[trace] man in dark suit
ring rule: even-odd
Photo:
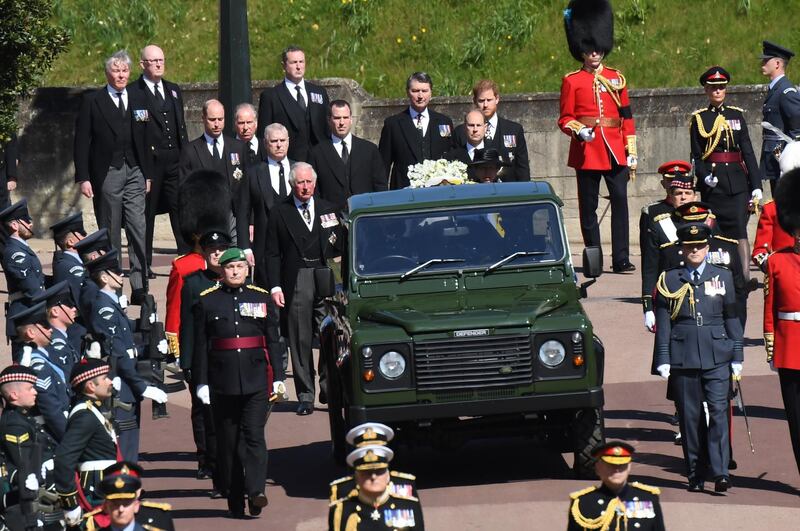
[[[241,141],[223,135],[225,119],[225,111],[223,106],[217,99],[211,99],[204,102],[202,114],[204,126],[204,133],[196,139],[190,142],[186,149],[182,151],[180,165],[180,183],[184,181],[192,171],[199,169],[208,169],[217,171],[228,178],[232,201],[230,227],[232,238],[236,243],[236,211],[241,185],[248,181],[245,177],[246,157],[246,147]]]
[[[441,159],[454,146],[452,137],[453,125],[449,117],[427,108],[431,98],[432,80],[426,72],[415,72],[408,79],[406,85],[410,104],[408,109],[387,118],[384,122],[379,144],[379,149],[390,178],[390,189],[397,189],[406,187],[410,184],[407,175],[409,166],[430,159]]]
[[[523,181],[530,181],[530,170],[528,152],[523,130],[519,123],[500,117],[497,113],[497,107],[500,101],[498,87],[494,80],[484,79],[477,82],[473,88],[473,101],[484,117],[486,122],[486,131],[484,141],[485,147],[497,149],[508,166],[501,169],[499,179],[504,182]],[[454,137],[458,146],[464,145],[467,141],[468,135],[464,127],[460,125],[455,128]]]
[[[236,134],[236,139],[245,144],[246,164],[248,168],[266,159],[266,154],[263,142],[256,135],[257,126],[256,111],[253,105],[245,102],[238,105],[235,110],[234,127]]]
[[[108,83],[105,87],[85,94],[76,124],[74,151],[75,179],[85,197],[93,199],[96,220],[99,227],[108,228],[112,246],[121,251],[121,229],[124,221],[130,264],[130,281],[135,299],[147,290],[145,232],[145,210],[146,176],[152,175],[151,159],[146,152],[146,123],[153,119],[148,109],[146,100],[140,92],[127,90],[131,61],[125,50],[114,53],[106,62],[105,71]]]
[[[458,126],[465,135],[465,141],[452,148],[445,156],[446,159],[459,161],[469,165],[475,160],[475,150],[481,150],[481,154],[485,148],[485,143],[484,138],[486,130],[486,123],[483,115],[479,109],[473,109],[466,113],[463,124]],[[473,180],[477,180],[475,174],[474,166],[469,166],[468,171],[468,176]]]
[[[151,182],[146,207],[146,250],[148,267],[152,264],[153,243],[155,219],[158,214],[168,213],[179,255],[190,251],[189,243],[183,240],[177,218],[178,184],[178,167],[181,151],[188,143],[181,90],[178,85],[163,79],[165,68],[164,52],[156,45],[148,45],[142,49],[139,63],[143,73],[138,80],[128,86],[128,91],[132,93],[137,92],[145,103],[149,118],[145,123],[146,152],[151,159],[152,174],[146,175]],[[151,271],[150,278],[155,278]]]
[[[267,147],[266,159],[249,168],[248,181],[241,191],[237,210],[240,214],[237,218],[237,233],[241,235],[240,244],[248,258],[248,263],[254,267],[254,283],[263,288],[270,288],[267,276],[267,227],[271,212],[275,206],[289,195],[291,188],[288,181],[292,162],[287,157],[290,143],[288,130],[282,124],[274,123],[266,127],[264,140]],[[253,239],[250,238],[250,222],[253,227]]]
[[[318,176],[317,190],[321,198],[334,204],[338,210],[346,210],[347,200],[351,195],[387,190],[388,186],[385,168],[377,147],[372,142],[351,135],[352,119],[349,103],[344,100],[334,100],[330,105],[328,123],[332,133],[329,141],[324,141],[312,148],[309,161],[315,169]]]
[[[286,308],[280,313],[282,334],[289,339],[296,392],[300,403],[297,412],[298,416],[312,414],[315,392],[312,339],[324,315],[324,306],[315,293],[315,269],[326,267],[328,258],[338,255],[342,238],[340,234],[341,226],[337,218],[335,207],[326,201],[314,197],[317,177],[313,167],[309,163],[299,162],[293,165],[290,174],[293,194],[277,206],[271,213],[268,226],[267,253],[268,276],[273,300],[279,308]],[[326,374],[324,362],[320,360],[320,401],[326,403]]]
[[[17,179],[18,154],[17,149],[17,138],[15,134],[8,142],[0,141],[0,209],[3,209],[11,205],[10,198],[10,192],[16,189]]]
[[[296,161],[307,161],[311,147],[328,138],[329,132],[327,126],[326,117],[329,101],[327,91],[321,86],[308,82],[304,79],[306,63],[303,49],[295,46],[290,46],[282,52],[282,64],[285,74],[285,79],[276,85],[263,91],[259,99],[258,123],[262,124],[258,129],[258,138],[262,138],[265,126],[275,122],[280,123],[288,129],[290,138],[290,147],[289,158]]]

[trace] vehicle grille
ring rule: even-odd
[[[456,338],[415,343],[414,350],[417,389],[421,391],[431,391],[461,389],[482,389],[503,386],[523,385],[532,383],[532,362],[531,341],[529,335],[499,335],[482,337]]]

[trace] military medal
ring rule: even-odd
[[[379,511],[378,511],[376,507],[371,514],[370,516],[373,521],[377,521],[381,519],[380,518],[381,516]]]

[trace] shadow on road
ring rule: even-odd
[[[780,408],[756,405],[746,405],[746,410],[748,418],[755,418],[755,417],[767,419],[786,421],[785,409]],[[742,413],[738,408],[734,408],[734,416],[743,417]]]
[[[606,420],[613,419],[624,419],[642,421],[648,421],[669,423],[673,415],[655,411],[633,410],[604,410],[603,415]]]
[[[153,490],[147,490],[143,498],[145,499],[151,500],[173,498],[209,498],[210,489],[198,488],[200,489],[175,489]]]
[[[337,466],[332,459],[330,452],[330,443],[326,441],[319,441],[313,443],[285,448],[269,449],[268,479],[284,488],[287,496],[294,497],[316,499],[327,499],[329,492],[327,482],[309,481],[308,478],[329,478],[334,479],[346,475],[346,470]]]
[[[182,509],[178,510],[169,511],[173,519],[185,519],[208,518],[225,518],[229,516],[228,510],[218,509]]]
[[[141,462],[159,462],[182,461],[180,462],[189,461],[196,461],[198,456],[193,452],[188,452],[172,451],[170,452],[144,452],[140,453],[139,460]],[[146,472],[144,477],[150,477],[153,475]]]
[[[671,442],[674,440],[675,432],[669,429],[657,429],[641,427],[610,427],[606,426],[605,433],[607,439],[634,440],[642,441]]]

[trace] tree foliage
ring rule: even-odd
[[[53,0],[0,0],[0,12],[2,16],[0,23],[0,141],[8,140],[12,133],[16,132],[16,114],[18,110],[18,98],[37,87],[42,77],[49,69],[57,56],[67,48],[70,38],[67,31],[51,22],[54,4]]]

